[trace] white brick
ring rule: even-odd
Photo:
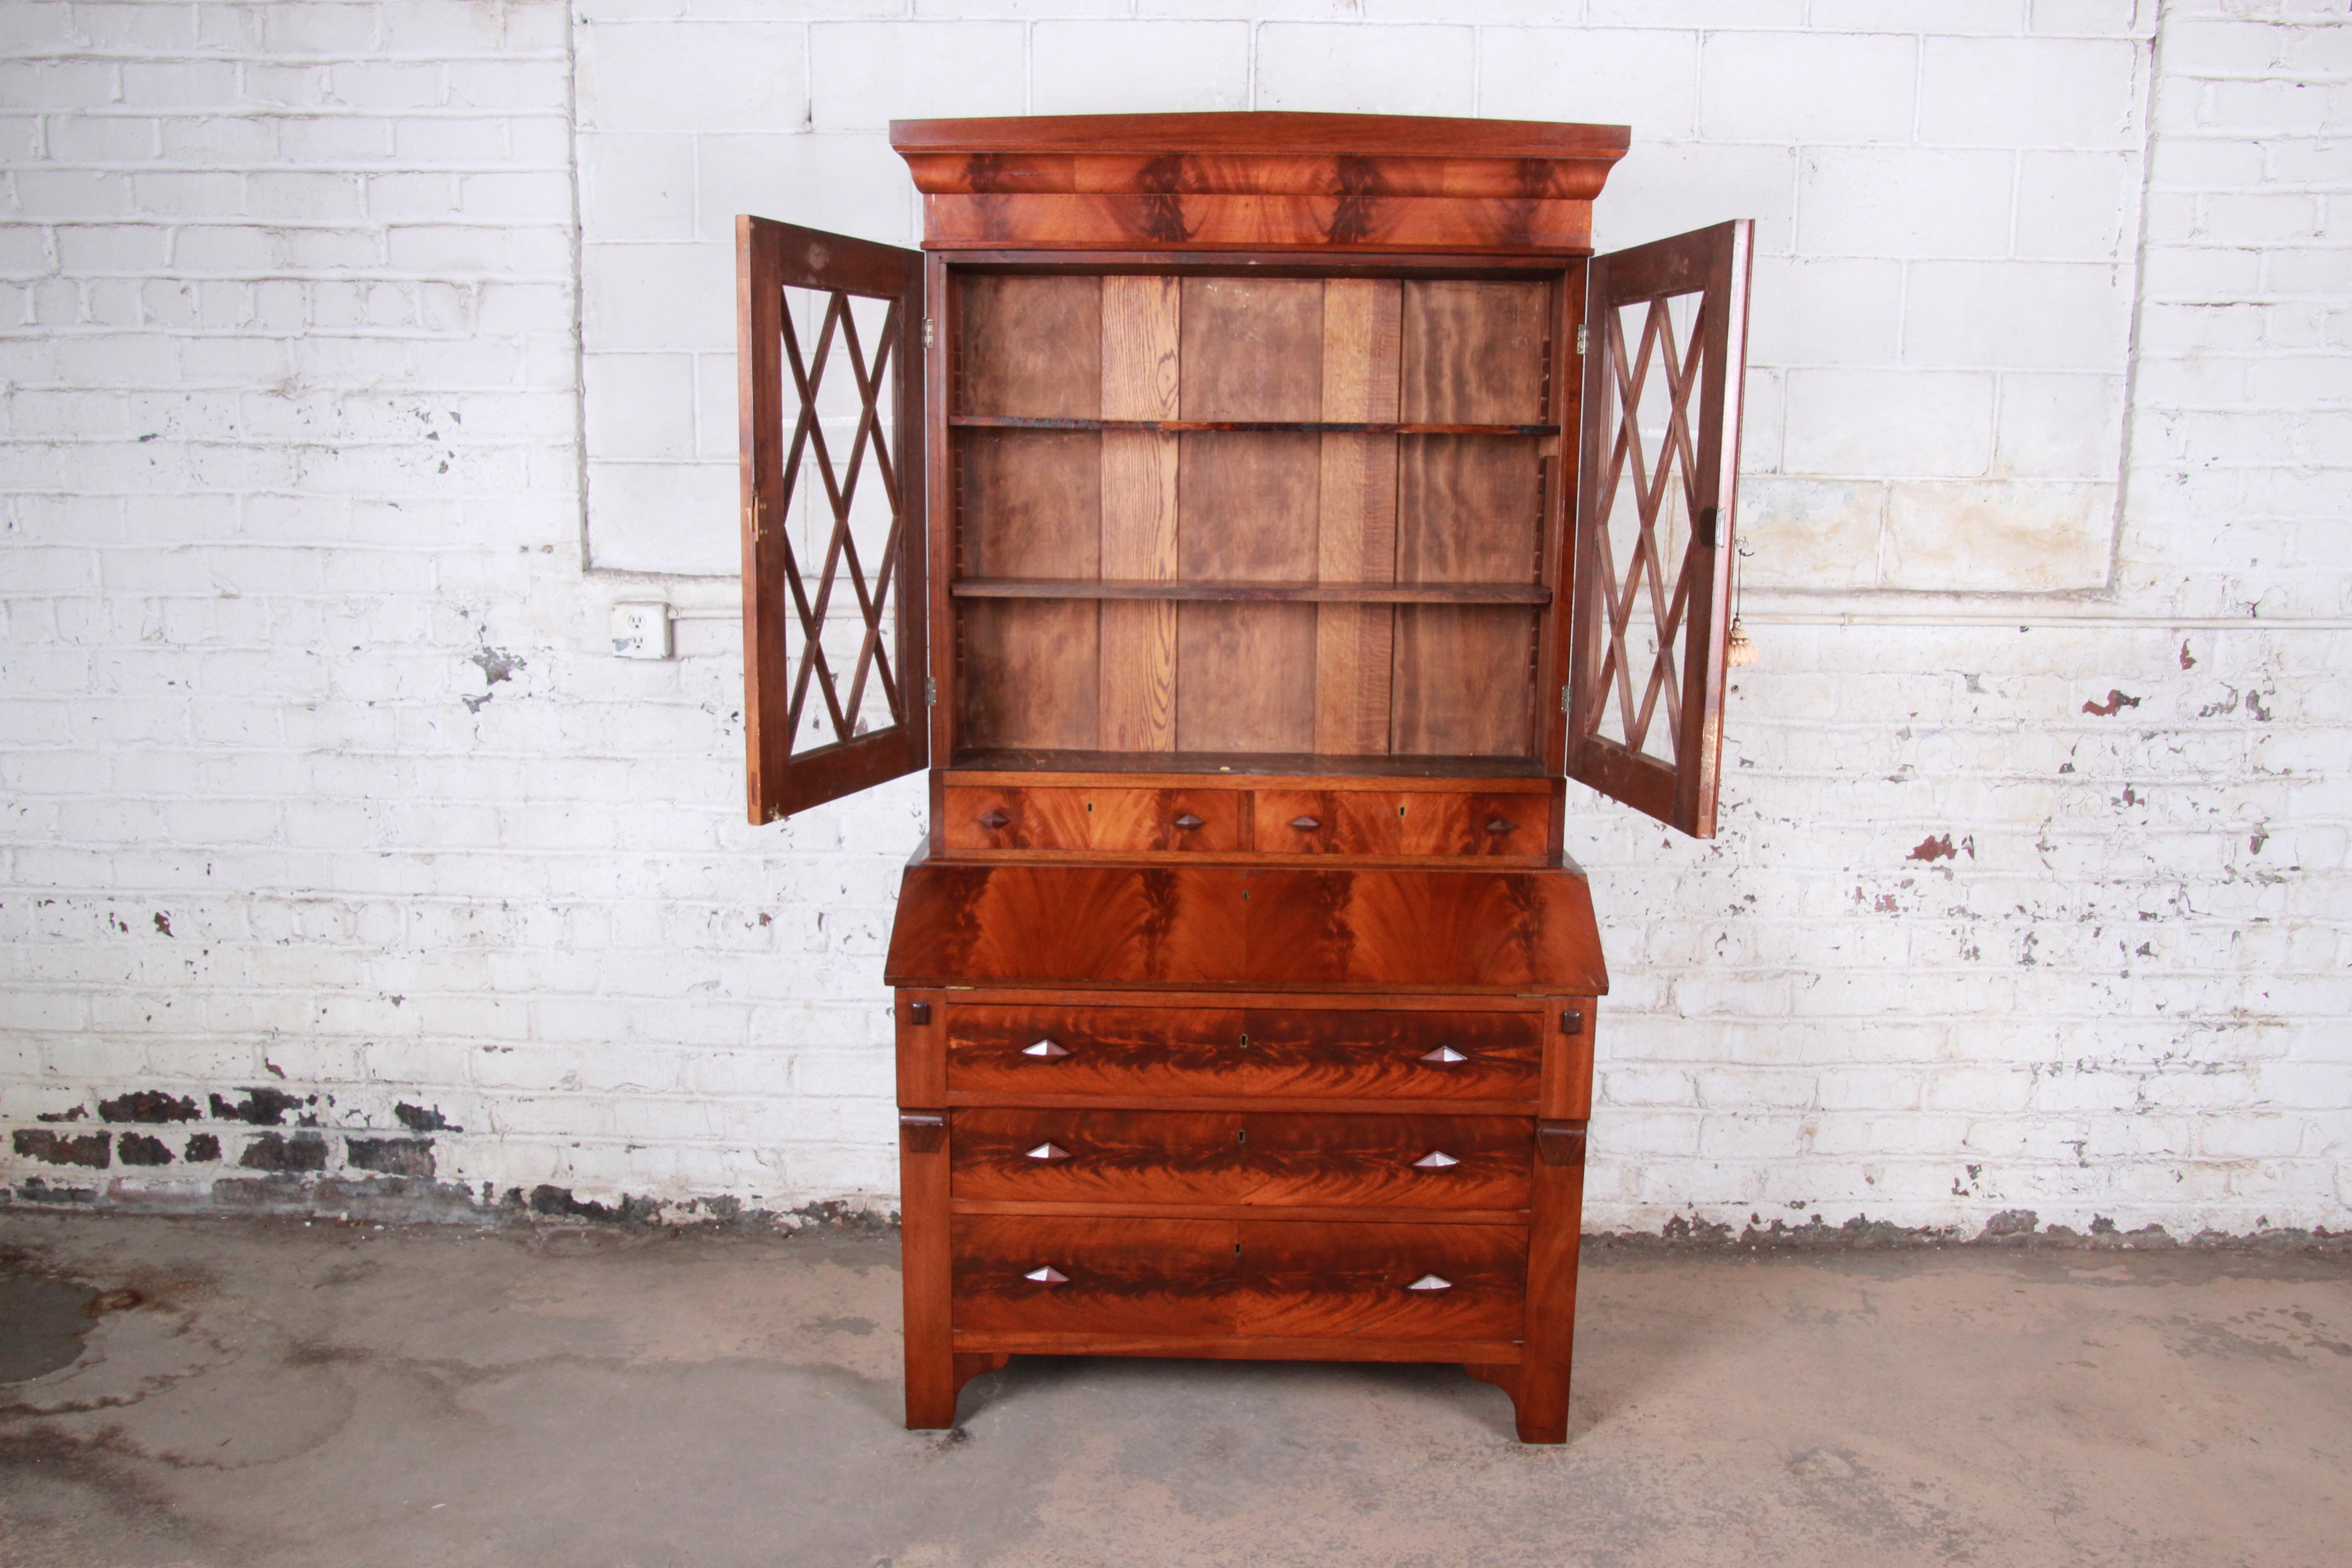
[[[1025,102],[1024,28],[1013,23],[845,23],[815,25],[809,29],[813,87],[811,128],[820,131],[882,131],[893,118],[943,118],[1020,113]]]
[[[2111,479],[2118,473],[2125,398],[2123,380],[2114,376],[2016,373],[2001,376],[1993,471],[2009,478]]]
[[[1993,384],[1990,376],[1960,373],[1871,370],[1794,370],[1789,375],[1786,465],[1790,472],[1824,475],[1964,476],[1984,474],[1991,457]]]
[[[2015,254],[2035,259],[2107,261],[2124,259],[2133,234],[2139,176],[2138,159],[2128,153],[2023,153],[2020,163]]]
[[[1709,139],[1737,142],[1864,143],[1908,138],[1913,121],[1913,82],[1917,70],[1917,45],[1912,38],[1885,35],[1722,32],[1708,34],[1701,54],[1700,132]]]
[[[2009,147],[2130,148],[2142,140],[2135,82],[2143,47],[2126,41],[1931,37],[1923,41],[1920,71],[1918,137],[1929,144]]]
[[[579,47],[580,119],[583,128],[604,132],[713,130],[787,132],[801,129],[807,111],[809,61],[804,54],[804,29],[797,26],[735,23],[722,26],[598,25],[581,29]]]
[[[618,459],[689,459],[693,454],[695,395],[692,357],[681,354],[599,354],[586,355],[583,364],[586,438],[601,457]]]
[[[1697,98],[1697,38],[1690,32],[1613,28],[1491,27],[1479,32],[1479,113],[1486,116],[1629,125],[1636,149],[1659,141],[1688,139],[1695,132]]]
[[[1031,111],[1039,114],[1232,110],[1250,108],[1250,28],[1245,22],[1154,22],[1048,21],[1039,23],[1031,35]]]
[[[2131,300],[2127,281],[2112,268],[2021,262],[1921,262],[1910,268],[1904,349],[1905,363],[1920,365],[2114,371],[2120,365],[2128,338]]]
[[[914,192],[905,164],[880,137],[868,134],[784,136],[705,135],[698,138],[698,181],[696,197],[701,239],[726,245],[731,268],[735,215],[747,213],[904,247],[917,242]]]
[[[2097,587],[2105,580],[2114,486],[2087,484],[2074,486],[1905,481],[1890,487],[1884,583],[1893,588],[2029,593]]]
[[[1255,64],[1257,109],[1465,116],[1475,112],[1475,34],[1463,26],[1328,26],[1271,22],[1258,28]]]
[[[2015,178],[2012,154],[1910,149],[1809,149],[1800,160],[1798,246],[1806,256],[1999,258],[2010,253]]]
[[[1893,364],[1899,359],[1903,299],[1903,267],[1893,259],[1796,260],[1765,256],[1753,263],[1748,352],[1750,365]]]

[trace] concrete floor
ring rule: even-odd
[[[1024,1360],[966,1390],[963,1429],[950,1436],[898,1427],[896,1237],[829,1231],[775,1237],[568,1230],[497,1232],[37,1215],[0,1214],[0,1562],[20,1568],[98,1564],[2341,1564],[2352,1546],[2352,1259],[2221,1254],[2130,1255],[1963,1251],[1752,1258],[1588,1249],[1570,1443],[1549,1450],[1516,1445],[1505,1396],[1451,1368]]]

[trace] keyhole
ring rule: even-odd
[[[1245,1144],[1247,1140],[1246,1129],[1236,1131],[1236,1143]]]
[[[1250,1048],[1250,1037],[1245,1032],[1239,1035],[1239,1048]]]
[[[1398,808],[1398,814],[1401,818],[1407,815],[1407,807],[1401,805]]]
[[[1085,808],[1087,813],[1092,813],[1095,808],[1094,804],[1090,801],[1085,804]]]

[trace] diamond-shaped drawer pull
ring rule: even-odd
[[[1047,1141],[1026,1152],[1026,1157],[1039,1162],[1053,1162],[1071,1158],[1069,1152]]]
[[[1070,1054],[1067,1050],[1050,1039],[1041,1039],[1022,1050],[1022,1055],[1041,1059],[1054,1059],[1062,1058]]]
[[[1428,1292],[1444,1291],[1452,1288],[1452,1282],[1433,1273],[1424,1275],[1406,1287],[1409,1290]]]
[[[1066,1282],[1066,1277],[1050,1266],[1044,1266],[1028,1272],[1023,1277],[1027,1280],[1049,1286],[1053,1286]],[[1444,1288],[1442,1280],[1438,1288]],[[1416,1284],[1413,1289],[1423,1288]]]
[[[992,809],[982,815],[977,820],[980,826],[992,832],[1002,829],[1009,824],[1010,818],[1001,811]]]
[[[1315,832],[1321,826],[1320,820],[1311,816],[1302,816],[1289,822],[1290,826],[1302,832]]]
[[[1438,1170],[1451,1167],[1460,1163],[1456,1158],[1442,1151],[1433,1151],[1413,1163],[1415,1168],[1429,1170]]]
[[[1507,819],[1498,816],[1489,819],[1486,826],[1486,829],[1490,835],[1502,836],[1514,832],[1517,825]]]
[[[1444,1065],[1451,1065],[1470,1059],[1449,1045],[1442,1045],[1419,1058],[1423,1062]]]
[[[1181,830],[1190,832],[1203,826],[1203,820],[1189,812],[1173,818],[1173,825]]]

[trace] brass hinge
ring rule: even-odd
[[[1584,355],[1588,351],[1589,335],[1587,324],[1580,323],[1576,329],[1575,337],[1575,352],[1580,356]],[[929,342],[927,322],[927,330],[926,343]]]
[[[921,342],[924,347],[929,348],[934,345],[934,322],[932,318],[927,316],[922,320],[921,331]]]
[[[937,706],[937,686],[935,677],[927,675],[924,679],[925,701],[927,706]]]
[[[1559,689],[1559,702],[1560,710],[1563,714],[1570,713],[1570,687],[1564,684]]]

